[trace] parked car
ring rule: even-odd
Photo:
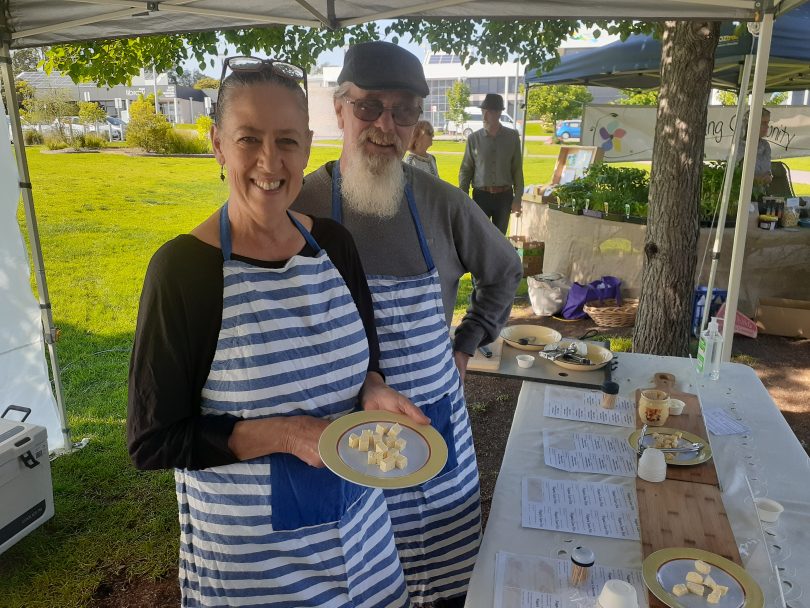
[[[116,141],[123,141],[125,136],[126,124],[124,121],[119,118],[107,116],[105,123],[99,126],[99,132],[107,138]]]
[[[576,119],[574,120],[566,120],[558,121],[557,127],[555,131],[555,137],[558,139],[566,142],[570,140],[581,140],[581,120]]]
[[[458,125],[453,121],[448,121],[445,126],[445,133],[460,133],[466,138],[476,131],[484,128],[483,119],[483,113],[480,107],[469,106],[464,109],[468,119],[463,124]],[[511,116],[506,113],[502,113],[500,119],[502,125],[515,130],[515,124]]]

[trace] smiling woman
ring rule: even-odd
[[[295,71],[279,68],[279,62],[239,57],[222,83],[212,142],[217,163],[227,168],[229,201],[194,230],[167,243],[153,257],[144,283],[130,371],[128,427],[129,451],[137,467],[145,469],[174,468],[181,527],[179,578],[184,605],[216,604],[278,606],[303,605],[408,606],[408,596],[382,491],[350,484],[323,467],[317,442],[330,420],[354,410],[358,401],[367,410],[384,410],[410,415],[417,424],[430,422],[412,403],[385,385],[380,374],[379,353],[370,294],[352,238],[339,224],[288,211],[300,191],[311,145],[305,95]]]

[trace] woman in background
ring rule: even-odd
[[[428,148],[432,145],[433,141],[434,131],[430,122],[421,119],[415,126],[413,134],[404,162],[437,177],[439,176],[435,157],[427,152]]]

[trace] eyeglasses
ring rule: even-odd
[[[396,106],[388,107],[384,106],[382,102],[376,99],[365,99],[355,100],[345,97],[345,101],[353,106],[353,113],[355,117],[363,121],[370,122],[376,121],[385,111],[390,111],[393,120],[396,125],[405,127],[415,125],[418,121],[423,111],[421,107],[415,106]]]
[[[220,86],[225,78],[228,67],[234,72],[259,72],[264,70],[268,70],[280,77],[303,85],[304,92],[308,97],[307,80],[306,71],[300,66],[287,62],[270,59],[265,59],[248,56],[237,56],[226,58],[223,63],[222,73],[220,79]]]

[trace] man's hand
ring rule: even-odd
[[[513,202],[513,203],[511,207],[511,213],[517,215],[515,216],[520,217],[522,213],[522,201],[518,201],[520,202]]]
[[[464,382],[468,363],[471,356],[467,354],[460,351],[454,351],[453,355],[455,364],[458,370],[462,384]]]
[[[402,394],[389,387],[377,372],[369,372],[360,393],[360,401],[362,409],[368,411],[387,411],[406,415],[418,424],[430,424],[430,419],[423,414],[421,410]]]

